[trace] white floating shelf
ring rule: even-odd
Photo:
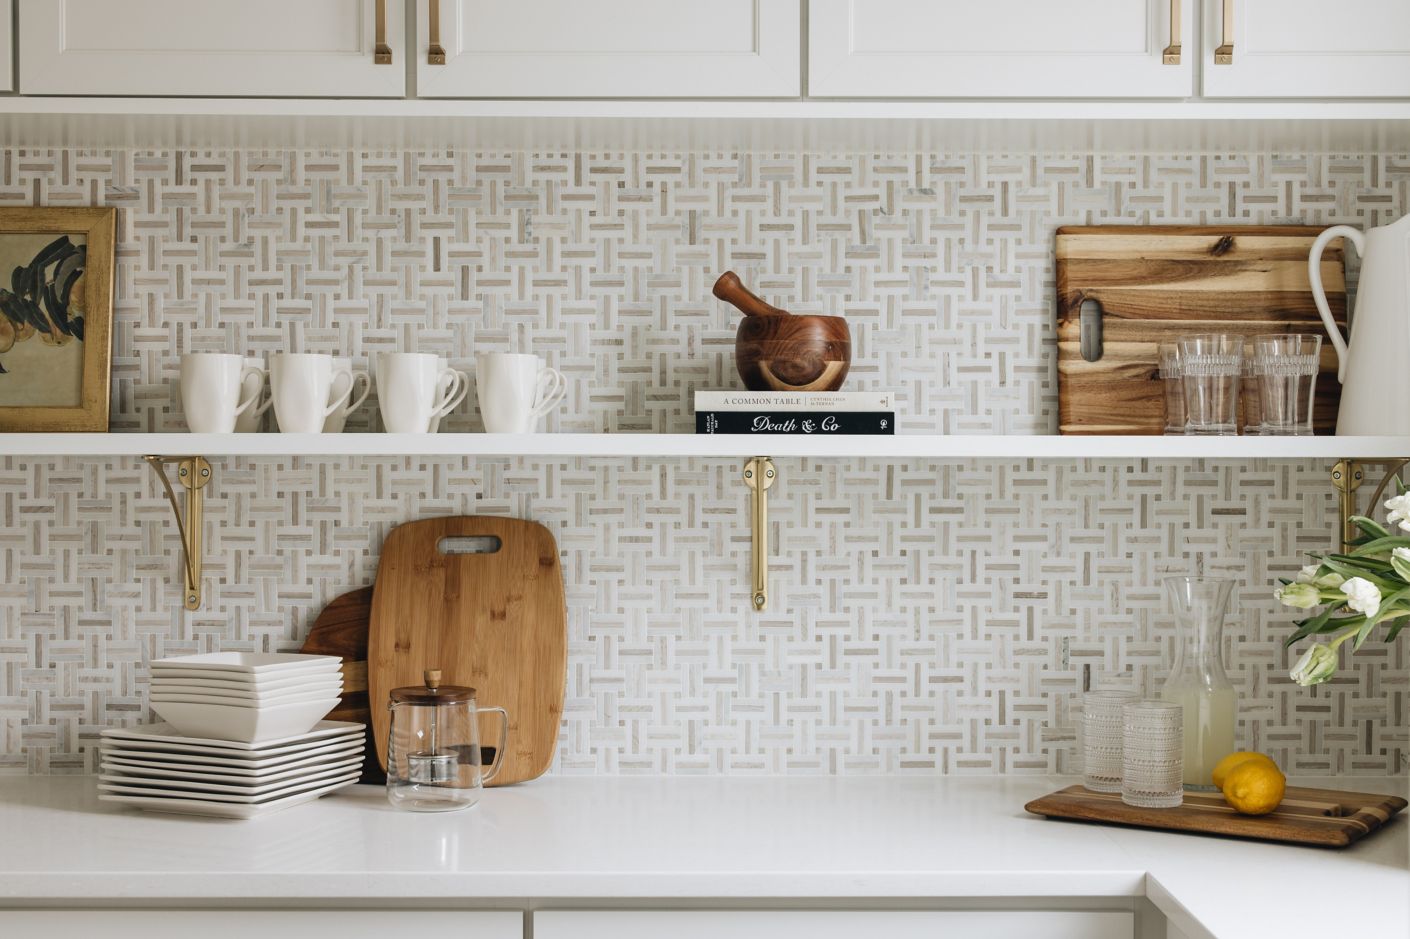
[[[951,460],[990,459],[1218,459],[1392,459],[1410,457],[1410,437],[1219,437],[996,435],[992,436],[924,435],[824,437],[786,436],[764,439],[746,435],[633,434],[317,434],[41,434],[17,433],[0,435],[0,457],[122,457],[148,454],[253,457],[433,457],[660,458],[681,457],[725,459],[762,455],[778,458],[845,458]]]

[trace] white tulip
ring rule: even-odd
[[[1385,502],[1384,506],[1388,512],[1388,522],[1398,525],[1404,531],[1410,532],[1410,492],[1393,497]]]
[[[1397,547],[1392,550],[1392,555],[1400,560],[1410,562],[1410,548],[1401,547]]]
[[[1379,609],[1382,597],[1380,591],[1374,584],[1361,577],[1352,577],[1342,585],[1341,590],[1347,598],[1347,605],[1351,610],[1364,614],[1369,617],[1374,616]]]
[[[1315,582],[1320,565],[1313,565],[1302,566],[1295,580],[1296,583],[1305,584],[1311,584]]]

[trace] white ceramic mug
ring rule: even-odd
[[[481,353],[476,358],[477,395],[486,431],[492,433],[533,433],[539,419],[564,398],[567,389],[566,380],[559,371],[546,367],[535,354]]]
[[[381,353],[376,359],[376,377],[380,410],[386,430],[392,433],[429,433],[434,422],[462,402],[469,390],[469,378],[466,373],[442,367],[437,356],[423,353]]]
[[[268,375],[261,366],[261,359],[245,357],[246,372],[242,384],[242,398],[253,396],[258,402],[236,416],[235,433],[255,433],[260,431],[264,415],[272,405],[272,399],[264,395]]]
[[[344,429],[348,416],[362,406],[371,391],[371,376],[366,370],[353,369],[351,358],[334,358],[335,375],[330,394],[330,404],[336,403],[338,407],[324,420],[323,433],[341,433]],[[359,380],[363,383],[361,394],[353,395]],[[347,370],[346,379],[341,370]]]
[[[349,369],[335,367],[332,355],[313,353],[276,353],[270,357],[271,396],[280,431],[286,433],[322,433],[325,419],[342,405],[341,399],[329,403],[334,382],[340,375],[345,378],[350,393],[352,381]]]
[[[246,367],[242,356],[223,353],[186,353],[181,357],[180,384],[183,411],[189,428],[193,433],[231,433],[235,431],[237,418],[254,405],[259,393],[242,396],[245,381],[253,376],[259,377],[262,385],[263,371],[256,367]]]

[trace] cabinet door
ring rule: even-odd
[[[12,32],[13,12],[12,0],[0,0],[0,91],[8,91],[13,90],[13,36]]]
[[[989,939],[1134,939],[1134,915],[1129,912],[1045,911],[1023,912],[821,912],[557,911],[532,914],[534,939],[708,939],[776,939],[788,936],[806,936],[810,939],[854,939],[873,935],[890,939],[953,939],[957,937],[982,936]]]
[[[1184,97],[1193,93],[1193,50],[1189,46],[1193,0],[854,0],[811,0],[809,16],[809,97],[962,98],[987,97]]]
[[[1203,94],[1214,97],[1410,97],[1410,0],[1219,0],[1205,0]]]
[[[402,934],[453,937],[457,939],[523,939],[523,914],[517,911],[495,912],[364,911],[126,910],[0,911],[0,935],[52,939],[187,939],[251,939],[306,939],[329,936],[339,939],[381,939]]]
[[[178,96],[402,96],[405,89],[404,0],[59,0],[20,0],[20,89],[25,94]],[[378,65],[375,54],[378,33],[383,30],[391,61]]]
[[[418,0],[418,96],[483,98],[690,97],[774,97],[799,95],[801,82],[801,0],[537,0]],[[431,31],[437,31],[444,64],[430,63]]]

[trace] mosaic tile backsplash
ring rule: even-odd
[[[1158,585],[1164,573],[1203,570],[1240,581],[1224,644],[1240,698],[1240,745],[1269,750],[1294,772],[1384,774],[1405,769],[1410,653],[1372,640],[1329,685],[1301,690],[1287,681],[1289,617],[1269,597],[1271,583],[1333,537],[1335,503],[1321,462],[998,461],[962,463],[782,460],[772,500],[771,612],[749,613],[747,500],[735,460],[219,459],[207,503],[207,603],[193,615],[180,608],[177,538],[157,483],[137,460],[0,460],[0,772],[92,772],[99,728],[145,720],[146,660],[193,651],[295,648],[327,599],[372,580],[383,536],[397,522],[442,513],[512,514],[548,524],[563,551],[570,629],[568,697],[555,773],[1052,773],[1071,769],[1073,699],[1087,665],[1094,682],[1156,690],[1173,653],[1174,627]],[[708,294],[717,272],[732,268],[767,298],[795,310],[847,315],[855,337],[850,388],[896,389],[910,433],[1050,433],[1056,424],[1051,246],[1054,227],[1082,223],[1388,223],[1410,206],[1410,155],[1076,156],[248,152],[0,151],[0,204],[120,206],[112,429],[130,432],[184,428],[172,382],[182,350],[341,352],[360,360],[385,349],[437,352],[468,368],[476,350],[536,351],[569,376],[570,396],[548,431],[689,432],[693,390],[734,386],[732,315]],[[473,395],[447,429],[479,430]],[[374,401],[351,429],[377,429]]]

